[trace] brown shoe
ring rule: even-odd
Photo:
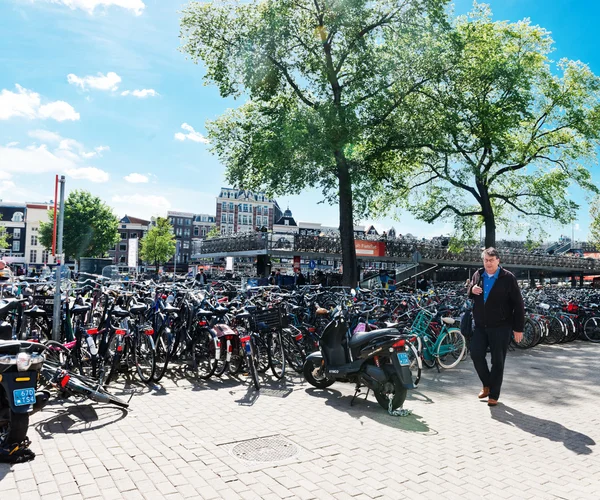
[[[498,404],[498,400],[490,398],[488,400],[488,406],[493,407],[491,406],[496,406]]]
[[[489,396],[490,391],[489,387],[483,387],[478,396],[479,399],[481,399],[485,398]]]

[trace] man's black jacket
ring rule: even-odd
[[[476,295],[471,292],[473,286],[478,285],[483,289],[483,275],[485,271],[483,267],[473,274],[468,289],[468,297],[474,300],[473,316],[477,327],[491,327],[510,326],[514,332],[522,332],[524,327],[524,306],[522,296],[515,277],[512,273],[501,268],[497,279],[490,291],[486,302],[484,304],[484,294]]]

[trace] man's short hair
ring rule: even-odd
[[[483,260],[486,256],[489,257],[495,257],[499,259],[500,259],[500,257],[498,252],[494,247],[490,247],[483,250],[481,256]]]

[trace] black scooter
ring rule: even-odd
[[[314,352],[307,357],[303,369],[304,376],[311,385],[317,388],[327,388],[337,381],[355,383],[357,395],[361,386],[365,386],[373,391],[378,402],[382,407],[390,412],[402,407],[407,395],[407,390],[415,388],[410,368],[410,360],[406,344],[407,337],[394,328],[388,328],[358,333],[350,337],[348,335],[348,322],[340,315],[326,326],[319,342],[321,352]]]
[[[29,448],[29,442],[27,436],[30,415],[42,409],[51,395],[46,391],[37,391],[38,375],[45,359],[45,346],[37,343],[11,340],[12,334],[12,326],[8,323],[0,320],[0,462],[16,463],[31,460],[36,456]],[[0,313],[9,306],[4,301],[0,306]]]

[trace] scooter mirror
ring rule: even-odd
[[[352,297],[355,297],[356,295],[356,291],[353,287],[353,289],[351,289],[351,293]]]

